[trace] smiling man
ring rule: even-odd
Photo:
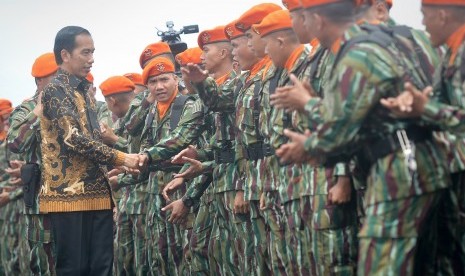
[[[55,243],[56,265],[56,275],[112,275],[113,243],[112,237],[113,229],[112,210],[113,204],[106,175],[106,165],[138,167],[139,161],[138,155],[130,155],[108,147],[101,143],[101,136],[94,104],[91,100],[88,91],[89,83],[85,78],[90,71],[93,63],[94,44],[90,33],[82,27],[68,26],[59,31],[55,39],[54,50],[56,61],[60,68],[51,83],[44,88],[42,96],[43,111],[40,121],[42,139],[41,144],[43,167],[42,174],[43,182],[39,196],[41,212],[50,214],[53,238]]]

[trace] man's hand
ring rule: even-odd
[[[111,190],[116,192],[117,191],[119,190],[118,183],[118,176],[117,175],[109,177],[109,184],[111,188]]]
[[[171,201],[169,194],[173,193],[174,192],[183,185],[184,185],[184,178],[174,178],[166,185],[162,192],[162,194],[165,200],[167,201]]]
[[[124,167],[119,167],[115,168],[108,172],[108,177],[111,177],[116,176],[120,174],[125,172],[125,171]]]
[[[199,83],[204,81],[209,75],[209,74],[208,70],[204,70],[197,65],[192,63],[188,63],[186,67],[181,68],[182,74],[187,76],[187,78],[191,81],[195,83]]]
[[[22,185],[23,183],[21,178],[15,178],[11,177],[8,181],[9,184],[14,185]]]
[[[202,174],[204,169],[202,164],[200,161],[186,157],[183,157],[183,161],[184,160],[191,164],[190,165],[188,169],[182,173],[174,174],[174,178],[181,178],[188,179],[192,179]]]
[[[37,117],[41,117],[43,113],[43,106],[41,101],[42,99],[42,91],[40,91],[38,95],[37,102],[37,103],[34,109],[33,108],[33,112]]]
[[[249,211],[249,202],[244,200],[244,192],[242,191],[237,191],[236,194],[234,202],[234,213],[237,214],[247,214]]]
[[[101,130],[101,136],[104,144],[111,146],[115,145],[118,140],[119,137],[115,134],[112,128],[108,126],[105,122],[101,122],[100,126]]]
[[[176,224],[180,224],[184,223],[189,211],[189,208],[186,207],[182,201],[182,199],[178,199],[178,200],[172,202],[160,210],[164,211],[162,212],[171,211],[171,214],[168,220],[171,223]]]
[[[337,182],[335,186],[334,186],[329,190],[328,197],[328,201],[332,204],[343,204],[349,202],[351,199],[351,189],[352,189],[350,181],[350,177],[346,176],[338,176]]]
[[[6,173],[10,175],[11,178],[20,178],[21,176],[21,170],[20,172],[21,167],[26,163],[23,161],[17,160],[13,160],[9,162],[10,166],[10,168],[6,168],[5,171]]]
[[[260,198],[259,204],[260,210],[265,210],[266,208],[266,199],[265,194],[266,193],[262,192]]]
[[[433,90],[431,86],[426,87],[423,91],[418,90],[417,88],[410,83],[406,82],[404,88],[406,89],[400,95],[394,98],[381,99],[380,101],[383,106],[390,110],[392,114],[396,117],[401,118],[414,118],[419,117],[423,114],[425,105],[429,102],[429,98],[432,94]]]
[[[298,110],[299,111],[304,111],[306,103],[315,96],[315,92],[308,82],[303,83],[293,74],[291,74],[290,78],[294,85],[290,86],[278,87],[273,95],[271,95],[271,104],[276,108],[280,109],[284,109],[289,112],[290,111]]]
[[[123,165],[129,168],[135,169],[139,169],[141,167],[141,163],[140,156],[142,155],[136,154],[126,154],[125,157],[124,163]],[[143,163],[142,164],[143,166]]]
[[[1,194],[0,192],[0,207],[4,207],[6,205],[10,202],[9,193],[10,192],[5,191],[5,188],[4,190]]]
[[[187,161],[182,157],[187,157],[193,159],[198,159],[198,153],[196,147],[192,145],[189,145],[188,147],[184,149],[172,158],[171,163],[174,164],[185,164]]]
[[[276,155],[280,158],[280,162],[285,163],[293,163],[300,164],[305,162],[309,160],[310,158],[306,152],[304,146],[305,142],[310,135],[310,131],[308,130],[303,134],[285,129],[284,133],[290,140],[290,142],[286,144],[283,144],[280,148],[276,150]]]

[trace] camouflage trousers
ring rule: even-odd
[[[240,275],[240,268],[239,255],[234,245],[235,239],[234,215],[233,210],[236,191],[225,191],[227,192],[215,193],[213,203],[214,209],[213,213],[214,217],[213,222],[213,227],[208,250],[210,261],[210,271],[211,275]]]
[[[49,216],[44,214],[25,214],[26,226],[26,238],[28,242],[27,251],[28,269],[31,275],[56,275],[55,270],[55,263],[53,255],[53,249],[51,231],[51,224]]]
[[[245,269],[247,275],[265,275],[270,274],[271,263],[268,252],[266,227],[265,220],[260,211],[258,199],[249,201],[250,209],[249,213],[250,225],[244,223],[244,227],[241,230],[246,232],[242,232],[241,236],[245,235],[246,246],[245,257],[246,258]]]
[[[286,247],[285,232],[285,219],[284,210],[280,202],[279,191],[271,191],[269,192],[265,192],[265,205],[263,210],[260,210],[265,222],[265,230],[266,236],[265,240],[266,244],[266,257],[265,262],[268,267],[266,269],[270,271],[271,275],[292,275],[292,268]],[[258,243],[256,246],[260,246]]]
[[[440,191],[389,201],[381,202],[371,205],[366,206],[366,220],[359,234],[359,244],[358,275],[414,275],[415,263],[420,267],[426,264],[419,260],[432,260],[431,256],[428,256],[429,252],[420,252],[420,248],[425,248],[421,241],[435,235],[430,235],[429,230],[436,231],[436,226],[430,226],[430,222],[434,220],[441,201],[446,191]],[[432,247],[436,247],[437,241],[432,240],[430,244]],[[366,202],[373,202],[372,199]]]
[[[193,224],[192,234],[189,243],[189,247],[191,258],[190,265],[191,263],[190,272],[191,275],[210,275],[210,266],[208,252],[209,243],[211,239],[212,228],[213,224],[213,208],[208,196],[202,196],[199,208]]]
[[[355,275],[356,269],[358,242],[357,237],[358,226],[357,215],[357,202],[355,196],[353,192],[351,201],[345,204],[331,204],[328,200],[328,194],[315,195],[301,198],[301,210],[303,210],[302,220],[308,224],[304,228],[310,229],[311,252],[310,267],[315,275]]]
[[[287,202],[283,204],[285,220],[286,220],[285,237],[287,257],[289,264],[288,275],[315,275],[315,273],[310,273],[312,268],[310,265],[311,253],[311,245],[310,241],[311,237],[310,230],[306,225],[303,216],[302,205],[299,198]],[[306,209],[309,214],[307,217],[311,217],[311,209]]]
[[[146,234],[146,214],[128,214],[125,212],[119,212],[117,216],[116,227],[116,233],[114,247],[114,275],[147,275],[149,270],[147,262],[147,256],[146,245],[147,241]]]
[[[154,275],[184,275],[183,258],[183,242],[184,236],[179,226],[170,223],[166,220],[170,217],[170,212],[162,212],[160,209],[166,206],[166,202],[162,195],[156,194],[149,194],[149,204],[147,212],[147,226],[146,231],[148,239],[146,246],[149,268],[153,276]]]
[[[4,271],[6,275],[21,275],[21,270],[20,261],[25,259],[21,257],[21,253],[25,250],[21,250],[21,246],[20,241],[24,241],[26,239],[20,239],[24,232],[24,228],[20,225],[24,225],[24,221],[19,221],[22,219],[22,215],[20,214],[15,202],[11,202],[3,208],[8,208],[7,214],[7,218],[4,222],[3,226],[0,232],[1,239],[0,240],[0,247],[2,259],[2,264]]]

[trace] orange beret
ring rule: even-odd
[[[33,64],[31,73],[33,77],[38,78],[40,78],[48,76],[54,73],[58,70],[58,66],[56,62],[55,57],[53,53],[45,53],[37,58]]]
[[[142,85],[143,86],[144,84],[142,80],[142,75],[138,73],[128,73],[124,74],[125,77],[131,80],[134,84],[138,85]]]
[[[352,2],[357,6],[363,3],[363,0],[354,0],[350,1],[346,0],[300,0],[300,2],[303,8],[309,8],[331,4],[339,2]]]
[[[0,115],[3,115],[11,113],[13,109],[12,104],[12,102],[7,99],[1,98],[0,99]]]
[[[156,76],[167,73],[174,73],[175,71],[175,67],[172,61],[166,58],[162,57],[157,57],[152,60],[149,63],[144,69],[142,76],[144,84],[147,84],[149,77]]]
[[[254,24],[253,27],[257,34],[263,37],[277,31],[292,29],[292,22],[290,16],[290,12],[287,10],[279,10],[269,14],[258,24]]]
[[[394,6],[393,5],[393,0],[386,0],[386,4],[390,7]]]
[[[460,6],[464,6],[465,4],[465,0],[422,0],[422,5],[447,5]]]
[[[274,11],[283,9],[281,7],[275,4],[271,3],[265,3],[259,4],[254,6],[240,16],[235,25],[240,31],[244,32],[250,29],[253,24],[256,24],[261,22],[265,16]]]
[[[219,26],[212,29],[203,31],[199,34],[197,42],[198,42],[198,46],[203,49],[203,46],[207,44],[215,43],[220,42],[229,42],[229,40],[224,31],[225,26]]]
[[[114,76],[107,79],[103,82],[101,83],[99,87],[104,97],[110,96],[111,95],[129,92],[134,91],[135,87],[134,83],[128,78],[124,76]]]
[[[245,35],[244,34],[244,33],[238,29],[236,27],[237,20],[234,20],[234,21],[226,25],[224,29],[224,32],[226,36],[229,40],[232,40]]]
[[[298,9],[302,8],[302,4],[301,6],[300,0],[282,0],[283,5],[290,11],[294,11]]]
[[[139,62],[142,69],[144,68],[144,64],[149,60],[153,58],[162,54],[166,54],[171,53],[171,51],[169,45],[165,42],[158,42],[149,45],[145,48],[140,56]]]
[[[178,54],[177,54],[175,58],[177,63],[181,66],[184,66],[188,64],[188,63],[201,64],[202,62],[200,58],[202,54],[202,49],[198,47],[193,47],[195,48],[189,48],[182,52]]]
[[[86,77],[85,77],[88,82],[93,83],[94,82],[94,78],[92,74],[89,72]]]

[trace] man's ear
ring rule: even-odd
[[[71,55],[66,49],[62,49],[60,53],[62,59],[64,63],[68,62],[70,59]]]

